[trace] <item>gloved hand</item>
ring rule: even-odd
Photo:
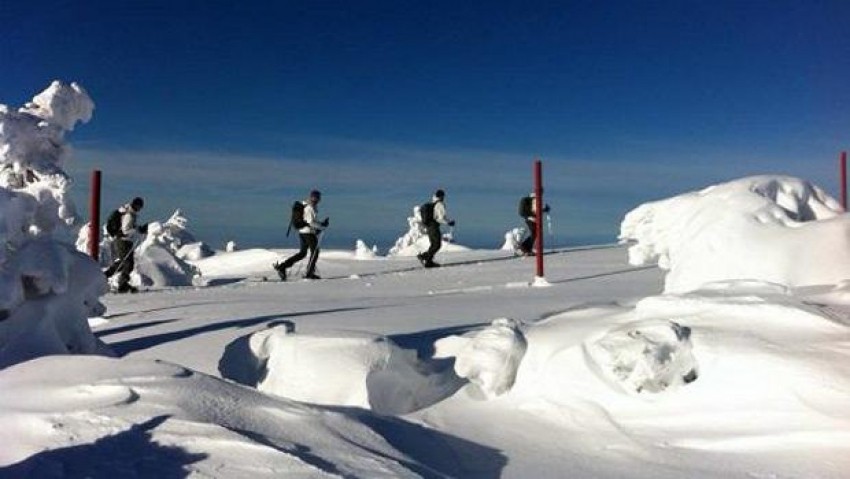
[[[455,221],[453,220],[448,221],[447,223],[450,227],[454,227],[455,225]]]
[[[546,213],[548,213],[550,211],[550,207],[547,203],[543,209],[543,212]]]
[[[321,227],[325,227],[325,228],[329,226],[329,218],[326,217],[320,224],[323,226]]]
[[[148,232],[148,224],[146,223],[137,227],[137,229],[140,233],[145,234],[149,233]]]

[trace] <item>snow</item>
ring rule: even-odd
[[[696,289],[709,282],[731,279],[761,280],[791,287],[833,285],[850,278],[850,217],[844,214],[839,204],[816,186],[797,178],[770,176],[745,178],[667,199],[642,205],[627,214],[621,228],[620,239],[634,243],[629,249],[629,261],[634,265],[656,263],[668,272],[665,287],[666,292],[682,292]]]
[[[419,211],[420,206],[416,205],[412,210],[412,216],[407,218],[409,230],[398,239],[388,252],[388,256],[399,256],[406,257],[415,256],[429,249],[430,243],[425,226],[422,223]],[[470,250],[469,248],[453,243],[453,237],[451,230],[448,232],[443,232],[443,242],[440,251],[447,252],[457,252]]]
[[[0,110],[3,170],[0,194],[0,233],[5,245],[0,261],[0,477],[517,477],[703,478],[736,477],[846,477],[850,466],[850,284],[845,213],[824,192],[804,180],[775,176],[747,178],[639,206],[623,219],[621,237],[628,245],[548,250],[545,277],[534,277],[535,261],[506,251],[447,247],[438,254],[443,268],[423,269],[412,255],[421,247],[416,215],[409,219],[410,230],[385,258],[359,240],[351,251],[323,251],[318,263],[323,281],[276,281],[271,265],[294,250],[245,249],[211,252],[190,235],[182,213],[150,224],[148,237],[138,246],[140,294],[108,295],[97,264],[69,245],[67,179],[60,166],[66,149],[63,134],[91,114],[91,101],[79,87],[54,84],[23,111]]]
[[[87,317],[102,314],[104,307],[98,300],[105,290],[105,282],[97,266],[60,239],[70,236],[69,225],[75,221],[74,206],[68,193],[70,180],[61,168],[70,150],[63,137],[76,123],[90,119],[93,103],[84,90],[75,84],[70,85],[54,82],[48,89],[36,96],[30,104],[16,112],[4,105],[0,105],[0,231],[0,324],[0,368],[43,355],[66,353],[95,353],[103,349],[88,327]]]

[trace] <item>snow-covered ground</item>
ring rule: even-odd
[[[322,281],[276,281],[270,265],[293,250],[231,249],[213,254],[186,230],[187,220],[177,213],[169,221],[152,223],[151,234],[138,248],[140,294],[105,295],[106,283],[93,262],[69,245],[74,206],[67,201],[64,134],[90,117],[93,103],[79,86],[56,83],[20,110],[0,109],[0,305],[0,477],[434,477],[841,478],[850,475],[850,219],[824,191],[800,179],[775,176],[751,177],[639,206],[622,221],[621,238],[627,244],[555,250],[546,255],[546,282],[534,279],[534,261],[505,250],[473,250],[452,244],[437,256],[446,267],[424,270],[412,256],[422,246],[414,215],[394,254],[382,258],[360,241],[349,251],[324,251],[318,263]]]
[[[0,459],[10,477],[133,473],[143,477],[175,475],[184,470],[217,477],[278,476],[282,474],[378,476],[533,477],[843,477],[848,469],[850,376],[848,310],[837,304],[810,303],[778,286],[752,282],[727,282],[684,294],[661,295],[663,276],[656,268],[628,266],[624,247],[603,247],[558,252],[547,256],[549,288],[529,287],[534,261],[493,250],[445,254],[446,269],[424,270],[411,258],[359,260],[353,252],[328,251],[318,263],[326,281],[263,282],[270,260],[292,251],[247,250],[221,254],[195,262],[211,285],[104,297],[108,313],[95,321],[94,333],[121,357],[51,356],[0,371],[0,437],[4,446]]]

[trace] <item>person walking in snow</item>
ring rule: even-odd
[[[537,235],[536,220],[536,195],[534,191],[528,196],[524,197],[520,200],[519,207],[519,215],[524,219],[529,236],[519,245],[519,253],[523,255],[531,255],[536,242]],[[547,213],[551,210],[548,204],[543,207],[543,213]]]
[[[107,233],[112,239],[111,248],[113,262],[104,274],[109,278],[118,272],[117,293],[137,292],[137,289],[129,284],[130,274],[135,267],[133,251],[135,247],[137,237],[141,234],[147,234],[147,224],[137,225],[137,216],[144,206],[144,200],[140,197],[136,197],[130,202],[121,206],[111,214],[107,222]]]
[[[296,228],[299,234],[300,244],[300,250],[282,263],[275,263],[273,266],[283,282],[287,279],[287,271],[292,265],[306,257],[309,249],[310,255],[304,279],[320,279],[315,270],[319,254],[319,236],[324,228],[328,227],[330,220],[326,217],[322,222],[318,221],[318,205],[321,200],[321,193],[317,190],[312,190],[305,201],[299,201],[294,204],[290,223],[290,227]]]
[[[428,235],[430,246],[426,252],[418,254],[417,257],[426,268],[439,267],[438,263],[434,262],[433,258],[440,249],[442,245],[442,233],[440,229],[440,224],[444,224],[454,227],[455,221],[448,218],[444,201],[445,197],[445,193],[442,189],[438,189],[435,193],[430,202],[423,204],[420,208],[420,217]]]

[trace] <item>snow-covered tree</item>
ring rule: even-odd
[[[73,83],[68,85],[55,80],[49,87],[24,106],[16,110],[0,104],[0,255],[0,368],[41,355],[72,352],[91,353],[99,350],[99,343],[88,328],[87,316],[102,314],[103,307],[98,298],[105,292],[105,281],[96,264],[66,241],[76,217],[74,206],[69,194],[71,180],[62,168],[71,153],[64,137],[77,123],[89,121],[95,105],[83,88]]]

